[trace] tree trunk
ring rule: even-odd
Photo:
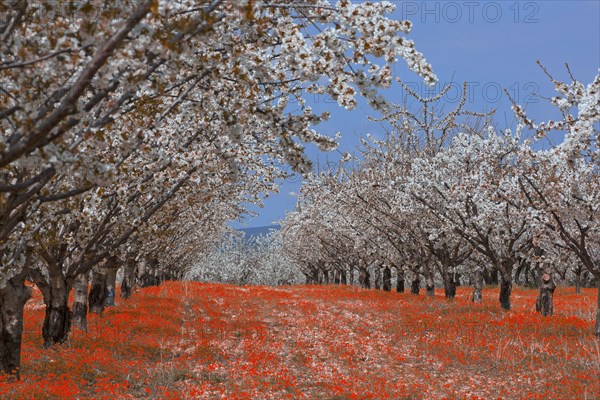
[[[305,278],[305,284],[308,285],[312,284],[312,278],[309,274],[305,273],[304,272]],[[130,295],[130,293],[127,294],[126,297],[125,296],[123,290],[123,283],[122,285],[121,294],[122,298],[126,298],[125,299],[129,297]]]
[[[87,332],[87,316],[88,306],[87,302],[88,298],[88,273],[78,275],[74,283],[73,319],[73,326],[86,332]]]
[[[313,275],[311,284],[319,284],[319,273],[318,269],[314,269],[312,272]]]
[[[476,303],[482,302],[482,289],[484,280],[483,273],[484,268],[483,267],[479,267],[475,270],[474,277],[474,281],[473,283],[474,287],[472,297],[472,301]]]
[[[515,282],[519,285],[526,285],[527,281],[528,270],[531,268],[529,263],[525,260],[521,259],[518,264],[515,274]],[[523,274],[525,277],[525,279],[523,279]]]
[[[116,276],[119,268],[111,268],[107,270],[106,279],[106,295],[105,306],[108,307],[115,306],[116,282]]]
[[[329,284],[329,271],[325,269],[322,270],[323,278],[323,283],[325,284]]]
[[[365,268],[361,268],[359,271],[359,278],[358,276],[360,286],[363,288],[368,289],[370,288],[370,275],[369,271]]]
[[[104,310],[106,299],[107,290],[106,277],[106,271],[100,272],[92,270],[91,288],[89,295],[89,308],[90,312],[96,313],[101,315]]]
[[[499,276],[497,268],[493,267],[491,271],[488,271],[486,268],[483,273],[484,281],[486,285],[498,285],[499,281],[498,276]]]
[[[131,292],[135,284],[135,275],[136,263],[134,259],[127,260],[124,268],[124,272],[121,287],[121,298],[127,299],[131,296]],[[309,284],[308,279],[309,281],[309,275],[306,275],[307,279],[307,284]]]
[[[536,302],[536,311],[540,312],[544,316],[551,316],[553,313],[553,293],[556,287],[552,274],[552,270],[547,266],[540,270],[540,290],[538,298]]]
[[[391,291],[391,269],[387,266],[386,266],[383,271],[383,290],[386,291]]]
[[[456,295],[456,283],[453,276],[448,272],[448,269],[445,269],[442,273],[442,281],[443,279],[445,297],[448,299],[454,299]]]
[[[71,318],[72,314],[68,306],[68,300],[71,286],[61,274],[50,276],[49,282],[48,295],[43,298],[46,305],[45,317],[42,330],[42,335],[45,347],[50,347],[55,344],[59,344],[66,341],[71,327]]]
[[[31,289],[24,284],[25,278],[22,274],[8,280],[5,287],[0,288],[0,373],[5,373],[14,377],[20,380],[21,344],[22,342],[24,307],[27,301],[31,296]]]
[[[510,298],[512,287],[512,281],[510,276],[506,276],[505,274],[500,274],[500,292],[499,299],[501,307],[506,310],[510,310]]]
[[[158,260],[155,258],[150,258],[144,261],[139,265],[138,272],[139,274],[138,279],[141,287],[156,286],[160,285],[160,280],[158,276]],[[321,278],[318,278],[318,284],[323,282]]]
[[[396,291],[399,293],[404,293],[405,289],[405,275],[404,271],[400,268],[396,268],[397,272],[397,276]]]
[[[525,271],[525,275],[524,286],[527,287],[531,287],[530,276],[531,275],[530,271]]]
[[[429,265],[428,263],[425,263],[423,271],[425,279],[426,293],[429,296],[434,296],[435,285],[434,282],[434,275],[433,270]]]
[[[377,265],[374,269],[375,274],[374,285],[375,289],[378,290],[381,288],[381,268]]]
[[[419,294],[420,290],[420,277],[418,273],[413,273],[413,278],[411,284],[411,293],[417,295]]]
[[[143,258],[142,258],[138,264],[135,278],[141,288],[146,287],[146,272],[148,268],[147,264],[148,264],[147,260]],[[318,272],[316,271],[314,272],[315,276],[315,280],[314,278],[315,283],[318,283]]]
[[[340,277],[339,270],[337,269],[335,270],[334,271],[334,283],[335,285],[339,285],[340,283]]]
[[[340,271],[340,283],[344,285],[348,284],[347,283],[347,277],[346,270],[342,268]]]
[[[366,288],[365,279],[365,275],[366,271],[362,268],[360,270],[359,268],[358,282],[361,287]]]

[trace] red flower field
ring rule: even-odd
[[[22,380],[16,383],[0,382],[0,397],[4,399],[89,398],[111,399],[144,398],[189,399],[303,399],[538,398],[600,398],[600,341],[592,336],[596,293],[589,289],[578,295],[572,288],[558,288],[555,298],[555,317],[543,318],[533,311],[537,291],[516,288],[513,292],[513,311],[505,312],[497,305],[497,289],[485,290],[483,304],[470,303],[468,288],[459,288],[456,301],[448,302],[440,293],[433,298],[360,289],[344,286],[244,287],[226,285],[191,283],[166,283],[159,287],[140,290],[129,300],[107,310],[104,317],[89,316],[89,333],[74,332],[66,345],[51,349],[42,349],[41,330],[44,308],[38,293],[27,305],[23,351]]]

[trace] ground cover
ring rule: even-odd
[[[64,346],[43,350],[40,331],[44,315],[44,306],[38,293],[26,306],[22,370],[22,381],[14,383],[0,380],[0,398],[13,399],[79,398],[120,399],[134,398],[209,399],[309,399],[532,398],[600,398],[600,341],[592,336],[596,291],[584,289],[580,295],[572,288],[558,288],[555,297],[555,317],[543,317],[535,312],[536,290],[514,288],[511,311],[502,311],[497,303],[498,289],[485,289],[483,304],[470,303],[470,288],[459,288],[455,301],[446,301],[440,291],[433,297],[365,290],[347,286],[244,287],[171,281],[161,286],[140,290],[130,299],[108,309],[103,316],[89,315],[88,333],[75,331]]]

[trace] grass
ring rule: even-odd
[[[134,398],[211,399],[284,399],[535,398],[600,398],[600,341],[592,335],[596,292],[588,289],[577,295],[572,288],[558,288],[555,294],[555,316],[543,318],[533,310],[538,291],[520,288],[513,289],[512,311],[502,311],[497,303],[498,289],[485,288],[483,304],[470,303],[470,288],[459,288],[455,301],[446,301],[440,291],[431,297],[366,290],[345,286],[243,287],[182,282],[144,289],[106,311],[103,317],[89,315],[88,333],[73,332],[67,345],[43,350],[40,334],[44,311],[39,293],[27,304],[21,382],[11,383],[0,380],[0,399]]]

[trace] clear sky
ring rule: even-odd
[[[539,59],[555,78],[569,81],[564,64],[568,63],[576,78],[586,84],[592,80],[600,67],[600,0],[546,1],[395,1],[396,11],[391,17],[411,20],[414,28],[407,37],[415,41],[416,48],[425,55],[437,75],[441,85],[452,82],[461,85],[465,80],[469,87],[467,108],[473,111],[497,110],[495,120],[502,127],[514,125],[509,99],[501,90],[506,88],[517,101],[538,121],[557,116],[546,100],[536,97],[535,92],[547,98],[555,95],[552,85],[536,63]],[[382,128],[367,118],[376,114],[362,101],[355,110],[347,111],[340,108],[330,98],[314,97],[309,100],[315,110],[329,109],[332,119],[318,127],[320,132],[333,135],[337,130],[342,133],[339,151],[324,153],[309,145],[306,151],[316,164],[338,161],[342,152],[355,152],[361,136],[370,133],[376,136],[383,134]],[[298,177],[283,184],[279,194],[270,195],[262,209],[256,208],[258,216],[246,218],[243,224],[235,223],[234,226],[264,226],[283,218],[286,210],[294,209],[296,198],[290,193],[299,191],[302,180]],[[402,59],[397,65],[396,72],[403,80],[419,88],[421,94],[426,94],[427,87],[416,74],[408,71]],[[401,89],[397,84],[385,93],[398,101],[402,96]],[[450,91],[444,100],[451,104],[456,102],[456,91]]]

